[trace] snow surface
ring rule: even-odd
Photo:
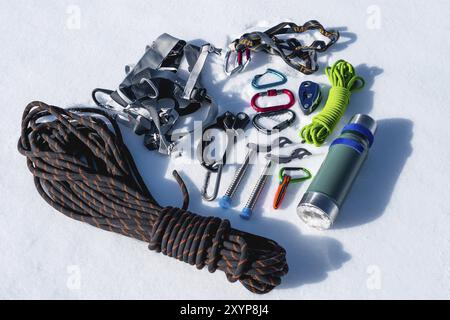
[[[450,5],[448,1],[283,1],[157,1],[17,0],[4,3],[0,12],[0,77],[2,121],[0,128],[0,198],[0,274],[0,298],[84,298],[217,299],[398,298],[450,298],[449,159],[449,132],[450,108],[448,104],[450,65],[449,21]],[[309,229],[295,215],[296,206],[307,185],[289,189],[284,210],[271,211],[272,195],[277,187],[274,177],[252,220],[243,222],[238,216],[239,209],[224,212],[214,203],[201,202],[199,191],[204,172],[198,164],[187,166],[179,159],[170,162],[143,149],[141,140],[128,133],[126,137],[141,172],[158,201],[167,205],[180,205],[181,194],[170,173],[176,167],[186,179],[191,196],[191,211],[230,219],[234,227],[272,238],[287,249],[290,272],[277,289],[262,297],[251,294],[241,284],[229,284],[221,271],[211,274],[148,250],[145,243],[96,229],[64,217],[46,204],[36,191],[24,159],[16,150],[22,112],[27,103],[36,99],[56,105],[92,104],[89,93],[95,87],[115,88],[123,78],[123,65],[137,61],[146,46],[164,31],[185,40],[208,41],[222,48],[230,38],[256,26],[269,26],[288,19],[300,24],[312,18],[341,31],[342,37],[338,44],[320,59],[321,72],[307,77],[291,70],[277,58],[259,57],[249,71],[230,80],[223,76],[220,59],[213,60],[205,70],[206,86],[224,110],[252,112],[247,103],[254,92],[249,83],[252,76],[270,66],[287,73],[289,77],[288,87],[295,91],[301,81],[308,79],[329,85],[323,73],[324,66],[341,58],[351,61],[367,82],[367,89],[353,95],[345,120],[355,113],[368,113],[380,121],[375,145],[334,228],[323,233]],[[301,163],[316,172],[327,150],[326,146],[319,149],[310,147],[315,156]],[[220,194],[224,192],[233,174],[233,166],[229,166],[224,175]],[[246,191],[259,173],[255,168],[245,184]],[[302,116],[296,128],[308,123],[310,118]],[[249,192],[240,190],[241,206]],[[287,133],[296,138],[296,129]]]

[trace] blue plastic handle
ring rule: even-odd
[[[241,213],[240,216],[241,218],[245,220],[249,220],[250,219],[252,214],[252,210],[249,208],[243,208]]]

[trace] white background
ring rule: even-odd
[[[0,157],[0,298],[55,298],[250,299],[261,298],[284,299],[328,298],[450,298],[449,161],[450,157],[449,136],[450,106],[448,100],[450,63],[449,22],[450,6],[448,1],[187,1],[3,1],[0,13],[0,86],[1,90]],[[251,294],[238,283],[229,284],[222,272],[210,274],[170,258],[149,251],[145,243],[99,230],[64,217],[46,204],[36,192],[24,159],[16,150],[22,112],[28,102],[38,99],[54,105],[65,106],[92,104],[90,93],[94,87],[116,88],[124,76],[124,64],[136,62],[147,45],[164,31],[185,40],[207,41],[223,48],[228,40],[257,25],[271,26],[288,18],[299,24],[315,18],[329,28],[338,28],[342,35],[340,42],[321,58],[321,72],[307,77],[289,69],[280,59],[263,57],[248,72],[228,80],[222,73],[220,59],[212,59],[205,71],[205,84],[223,110],[252,112],[247,103],[254,92],[249,83],[252,77],[269,66],[287,73],[290,80],[286,86],[294,90],[305,78],[329,86],[322,70],[327,64],[343,58],[354,64],[367,83],[365,91],[353,95],[346,119],[356,112],[368,113],[380,122],[374,147],[334,228],[325,232],[311,231],[296,217],[295,208],[308,184],[290,188],[284,208],[276,212],[270,209],[277,181],[272,180],[252,219],[248,222],[240,220],[238,213],[258,172],[256,167],[240,192],[241,206],[229,212],[218,209],[217,204],[201,202],[199,191],[204,172],[197,163],[187,166],[179,159],[171,162],[144,149],[140,139],[129,133],[126,137],[141,172],[150,189],[159,202],[166,205],[181,205],[181,193],[169,173],[175,168],[180,170],[191,192],[191,211],[230,219],[234,227],[272,238],[287,249],[290,271],[279,288],[262,297]],[[326,145],[320,149],[309,147],[315,156],[301,163],[316,172],[327,150]],[[233,175],[234,166],[229,166],[223,177],[221,195]],[[311,120],[301,115],[300,121],[288,134],[295,138],[297,129]]]

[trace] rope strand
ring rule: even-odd
[[[327,67],[325,71],[332,86],[326,103],[322,111],[312,119],[312,123],[302,128],[300,135],[305,142],[317,146],[321,146],[332,132],[337,124],[344,114],[350,101],[350,97],[352,93],[363,89],[365,82],[363,78],[356,75],[354,67],[349,63],[343,60],[339,60],[331,67]]]
[[[288,271],[285,250],[274,241],[231,228],[229,221],[213,217],[204,217],[188,212],[189,197],[185,184],[175,170],[174,174],[183,194],[183,208],[163,207],[155,200],[145,185],[123,140],[117,123],[103,110],[90,108],[79,108],[63,109],[40,102],[32,102],[25,109],[22,120],[21,136],[18,145],[19,152],[27,158],[27,165],[34,177],[34,182],[39,193],[52,207],[73,219],[88,223],[98,228],[141,240],[149,243],[149,249],[190,264],[200,269],[206,266],[210,272],[223,271],[230,282],[240,281],[249,291],[261,294],[268,292],[281,283],[281,279]]]

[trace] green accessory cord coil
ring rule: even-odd
[[[327,67],[325,71],[332,86],[329,92],[328,99],[322,111],[312,119],[312,123],[302,128],[300,135],[304,141],[309,144],[313,144],[318,147],[322,145],[327,138],[331,133],[344,114],[349,102],[352,93],[363,89],[365,82],[363,78],[356,75],[354,67],[349,63],[343,60],[339,60],[331,67]]]

